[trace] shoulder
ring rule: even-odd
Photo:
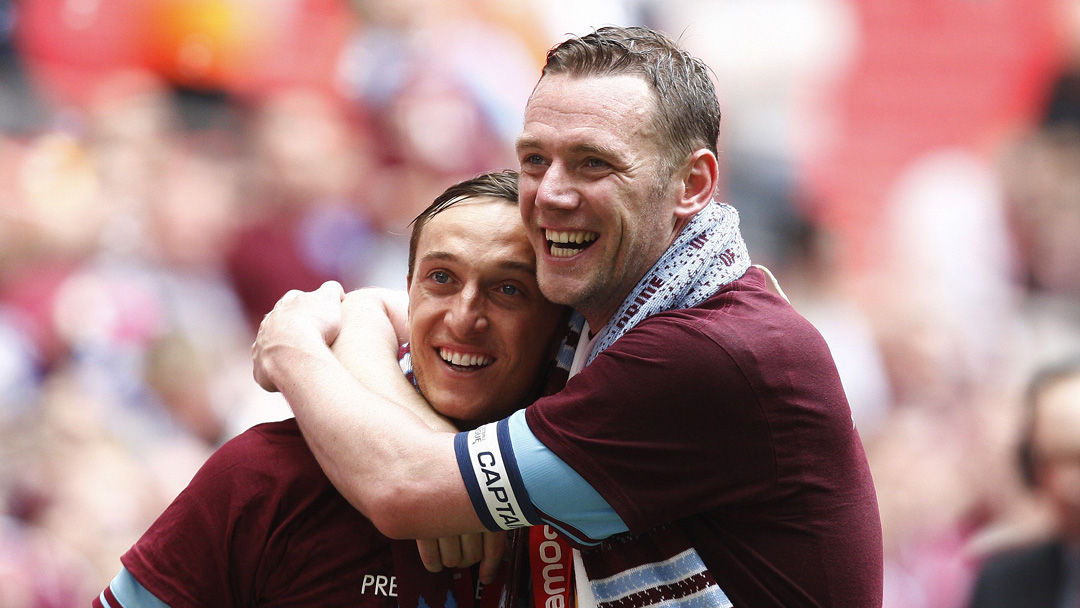
[[[254,425],[222,445],[218,451],[226,453],[230,452],[255,450],[260,451],[275,449],[293,449],[297,446],[305,444],[295,417],[280,421],[264,423]]]
[[[290,496],[320,490],[329,483],[303,438],[295,419],[256,425],[230,440],[217,449],[200,469],[187,488],[187,492],[216,492],[232,496],[234,500],[257,500],[272,497],[277,500],[285,499]]]
[[[827,384],[831,390],[838,389],[838,375],[830,350],[821,333],[784,298],[766,288],[764,273],[752,267],[742,278],[726,286],[696,307],[667,311],[647,319],[625,335],[621,348],[642,349],[663,353],[685,365],[691,365],[696,373],[728,369],[761,388],[773,385],[777,375],[787,375],[794,371],[804,380],[818,385]],[[688,354],[703,354],[699,361],[688,360]]]
[[[215,451],[206,464],[216,469],[233,467],[241,464],[246,468],[276,470],[283,460],[290,460],[309,451],[295,419],[291,418],[286,420],[255,425],[228,441]]]
[[[828,363],[830,369],[832,358],[821,334],[784,299],[766,288],[763,273],[752,267],[742,278],[725,286],[714,295],[695,307],[665,311],[646,319],[625,334],[600,356],[645,356],[656,366],[670,361],[674,367],[692,373],[730,368],[753,372],[772,361],[780,365]]]
[[[694,329],[700,338],[706,338],[725,346],[742,344],[759,345],[782,338],[786,341],[794,339],[817,341],[821,339],[817,331],[788,301],[766,288],[763,272],[756,268],[750,268],[743,277],[723,287],[715,294],[697,306],[689,308],[666,311],[645,320],[627,336],[639,330],[656,333],[674,325],[683,325]]]

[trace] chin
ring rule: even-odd
[[[557,280],[551,280],[547,281],[537,281],[541,291],[546,298],[555,304],[567,306],[573,306],[577,299],[575,291],[567,287],[564,283]]]
[[[470,403],[466,402],[455,402],[443,407],[436,408],[439,413],[457,422],[475,425],[488,420],[484,413],[490,411],[490,406],[486,404],[478,407],[475,402]]]
[[[460,423],[460,424],[471,428],[483,424],[497,421],[508,416],[518,409],[511,406],[489,403],[478,409],[472,408],[472,415],[454,419]]]

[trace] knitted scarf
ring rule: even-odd
[[[712,296],[724,285],[742,277],[750,265],[749,253],[739,231],[739,215],[734,207],[714,201],[692,218],[673,243],[636,285],[604,327],[596,333],[596,340],[586,365],[624,334],[643,320],[656,313],[668,310],[694,307]]]

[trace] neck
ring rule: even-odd
[[[605,303],[608,305],[592,310],[586,306],[580,306],[576,309],[588,322],[592,332],[598,332],[605,326],[616,313],[631,294],[644,275],[643,273],[628,284],[623,286],[624,291],[619,295],[617,301]],[[690,218],[676,220],[670,239],[664,244],[663,248],[653,253],[652,259],[649,263],[645,275],[649,272],[660,258],[671,248],[681,233],[690,222]]]
[[[608,313],[602,316],[590,315],[582,312],[582,314],[585,318],[588,326],[590,337],[606,325],[606,324],[611,317],[613,313]]]
[[[616,313],[630,294],[629,288],[627,291],[619,296],[617,301],[608,303],[601,308],[597,307],[594,309],[587,306],[581,306],[576,309],[587,321],[590,331],[594,334],[602,329]],[[630,288],[634,287],[640,279],[639,277]]]

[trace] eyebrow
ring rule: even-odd
[[[505,260],[499,263],[499,267],[508,270],[518,270],[534,276],[536,272],[535,265],[511,260]]]
[[[524,148],[536,148],[540,147],[538,139],[532,136],[520,135],[515,142],[515,147],[518,151]]]
[[[570,148],[571,153],[577,155],[593,155],[613,159],[620,159],[623,157],[612,147],[591,143],[579,143]],[[517,151],[542,147],[538,138],[531,136],[522,135],[517,140],[515,146]]]
[[[523,262],[512,260],[503,260],[498,263],[498,267],[504,269],[522,271],[528,274],[535,276],[535,265]],[[441,260],[453,262],[462,263],[460,257],[450,252],[440,251],[429,251],[420,258],[418,264],[424,262],[432,260]]]

